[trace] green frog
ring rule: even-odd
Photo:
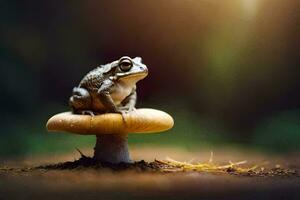
[[[144,79],[148,75],[148,70],[146,65],[142,63],[142,59],[139,57],[131,58],[127,56],[120,57],[120,59],[104,65],[101,65],[88,73],[81,81],[78,87],[73,88],[73,93],[69,100],[69,104],[73,112],[77,114],[89,114],[91,115],[110,112],[123,114],[135,110],[135,106],[137,97],[136,88],[136,83],[140,80]]]

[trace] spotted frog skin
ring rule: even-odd
[[[79,114],[91,114],[91,115],[108,112],[121,113],[123,114],[131,111],[135,109],[136,99],[137,95],[136,90],[136,83],[146,77],[148,73],[148,70],[146,65],[142,63],[142,59],[139,57],[133,58],[133,59],[127,56],[123,56],[118,60],[112,62],[98,67],[88,73],[81,81],[78,87],[73,88],[73,93],[69,100],[69,104],[73,112]]]

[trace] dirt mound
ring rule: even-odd
[[[187,172],[212,173],[216,174],[219,173],[246,176],[299,176],[299,174],[296,170],[277,167],[269,169],[261,168],[257,166],[245,167],[240,166],[244,162],[235,163],[231,163],[227,165],[220,165],[212,163],[200,163],[192,164],[183,162],[179,162],[174,160],[165,160],[167,161],[156,160],[152,162],[147,162],[143,160],[131,163],[124,163],[114,164],[110,163],[100,162],[90,157],[82,155],[83,156],[79,159],[71,162],[71,161],[48,165],[42,165],[31,169],[56,170],[74,170],[97,169],[95,170],[108,169],[113,171],[117,171],[132,170],[138,172],[155,172],[164,173]]]

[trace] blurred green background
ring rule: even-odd
[[[91,137],[63,134],[46,134],[45,123],[51,115],[68,110],[68,100],[72,89],[88,71],[100,64],[105,64],[125,55],[142,57],[150,72],[149,76],[138,84],[138,107],[151,107],[164,110],[174,116],[175,127],[166,134],[140,135],[129,137],[130,144],[166,145],[189,149],[202,148],[216,149],[222,146],[230,146],[279,153],[300,151],[300,73],[298,61],[299,57],[299,2],[291,0],[230,0],[226,1],[208,0],[178,0],[74,1],[0,1],[0,22],[1,107],[0,158],[6,158],[72,151],[76,148],[93,147],[96,138]]]

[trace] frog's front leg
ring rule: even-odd
[[[120,113],[119,109],[118,109],[113,100],[110,94],[110,91],[114,84],[111,80],[104,80],[102,84],[98,90],[98,92],[99,98],[102,103],[105,107],[108,112]]]
[[[130,112],[135,110],[136,100],[137,102],[137,95],[135,87],[130,94],[130,95],[125,98],[121,103],[122,106],[118,108],[121,110],[125,112],[126,113]]]

